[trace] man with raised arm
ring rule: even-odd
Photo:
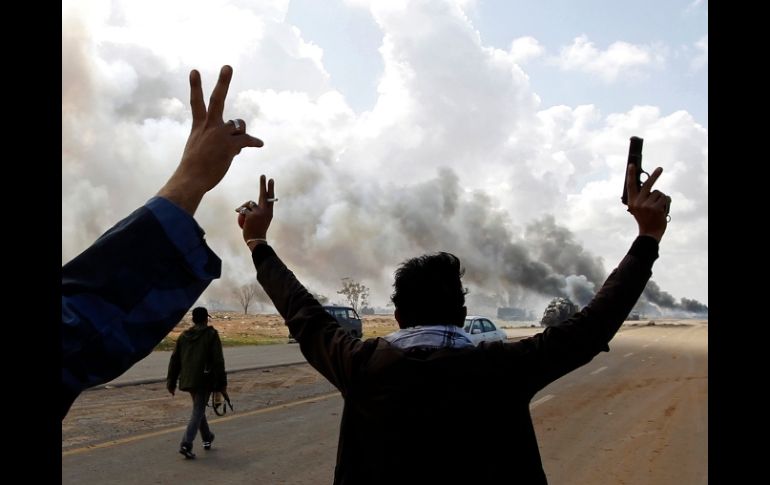
[[[106,232],[87,249],[62,267],[62,383],[61,418],[65,417],[70,407],[82,390],[114,379],[147,355],[176,325],[212,280],[220,277],[221,261],[206,244],[203,231],[193,217],[205,193],[215,187],[227,172],[234,157],[245,147],[262,147],[264,142],[247,134],[245,123],[241,118],[223,122],[224,103],[232,75],[231,66],[223,66],[206,109],[199,74],[195,69],[190,73],[192,128],[180,162],[174,173],[154,197]]]
[[[608,345],[644,290],[666,226],[667,195],[651,189],[663,171],[658,167],[639,189],[635,183],[635,167],[627,170],[628,210],[636,220],[639,230],[627,253],[588,305],[559,326],[550,326],[537,335],[515,342],[485,342],[475,348],[461,330],[466,314],[460,259],[449,253],[429,254],[405,261],[396,271],[392,300],[400,330],[382,338],[359,340],[341,328],[283,263],[266,240],[273,213],[274,183],[261,176],[259,202],[247,202],[240,207],[246,215],[242,232],[257,272],[257,278],[285,320],[308,362],[339,389],[344,399],[334,480],[336,484],[453,483],[494,484],[506,483],[547,484],[528,406],[534,395],[548,384],[591,361],[600,352],[609,350]],[[486,425],[465,419],[468,415],[505,416]],[[468,455],[481,457],[473,466],[462,459]]]

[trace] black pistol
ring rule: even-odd
[[[642,184],[641,175],[645,174],[648,178],[650,174],[642,169],[642,153],[643,139],[635,136],[630,137],[628,160],[626,170],[628,170],[628,165],[633,164],[636,168],[636,181],[637,190],[640,190]],[[628,205],[628,199],[627,188],[624,177],[623,192],[621,200],[624,205]],[[670,207],[671,201],[670,197],[667,197],[666,211],[666,215],[669,216]]]
[[[649,178],[649,174],[642,169],[642,153],[643,139],[635,136],[631,136],[630,141],[628,159],[626,170],[626,174],[627,176],[628,165],[633,164],[636,168],[636,182],[637,190],[640,190],[642,185],[641,174],[645,173]],[[624,205],[628,205],[628,196],[626,184],[626,178],[623,179],[623,192],[621,200]]]

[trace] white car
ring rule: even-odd
[[[467,316],[463,327],[468,336],[474,344],[477,345],[482,342],[506,341],[508,339],[506,332],[498,328],[489,318],[481,316]]]

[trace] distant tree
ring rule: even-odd
[[[358,312],[359,308],[368,306],[369,288],[349,277],[342,278],[342,289],[336,292],[344,296],[345,296],[351,307]]]
[[[256,282],[248,284],[243,285],[235,290],[234,291],[235,295],[239,303],[243,309],[245,314],[247,314],[248,308],[252,301],[256,299],[257,294],[259,288]]]

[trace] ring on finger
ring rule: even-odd
[[[245,122],[241,119],[232,119],[227,122],[232,124],[235,130],[232,134],[239,134],[245,132]]]

